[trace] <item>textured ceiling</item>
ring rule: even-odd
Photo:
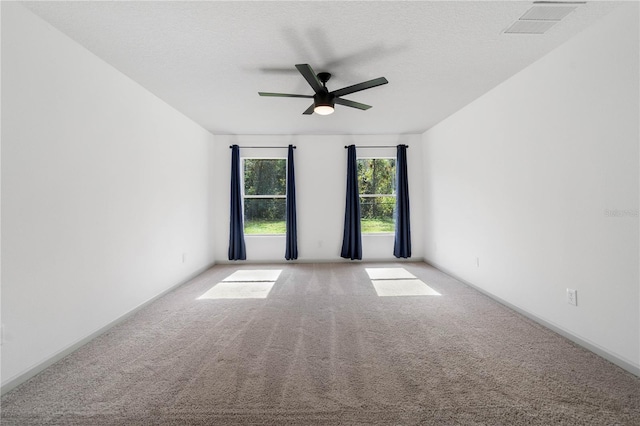
[[[495,2],[480,1],[370,2],[343,1],[337,2],[145,2],[26,2],[26,7],[207,129],[216,134],[380,134],[421,133],[527,66],[599,19],[618,5],[614,2],[592,2],[582,5],[544,35],[501,34],[532,6],[532,2],[509,1]],[[389,84],[347,96],[351,100],[373,105],[368,112],[339,106],[331,116],[303,116],[302,112],[310,105],[309,99],[259,97],[257,91],[314,94],[294,65],[299,63],[309,63],[317,72],[326,71],[334,74],[327,87],[332,90],[382,76],[389,80]]]

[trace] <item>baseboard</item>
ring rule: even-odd
[[[228,260],[216,261],[216,265],[241,265],[264,264],[310,264],[317,263],[321,264],[332,263],[426,263],[425,259],[421,257],[409,258],[394,258],[382,259],[371,259],[353,260],[341,258],[323,259],[302,259],[290,260],[288,261],[282,258],[281,259],[265,260],[250,260],[232,261]]]
[[[614,364],[635,375],[640,377],[640,366],[635,365],[630,362],[615,355],[603,348],[576,335],[569,331],[511,303],[459,277],[454,273],[435,263],[425,259],[424,262],[434,267],[440,271],[469,286],[507,307],[564,337]]]
[[[0,395],[3,395],[25,382],[66,356],[72,353],[118,324],[122,322],[137,312],[173,290],[191,280],[205,271],[212,267],[216,263],[211,263],[206,266],[197,270],[181,281],[142,303],[136,307],[92,333],[56,353],[47,359],[30,368],[25,372],[19,375],[3,384],[0,389]]]

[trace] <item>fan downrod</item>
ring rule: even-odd
[[[318,79],[319,79],[321,83],[322,81],[323,87],[324,85],[326,89],[326,82],[331,78],[331,74],[327,72],[321,72],[317,74]]]

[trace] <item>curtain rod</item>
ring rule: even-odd
[[[264,149],[268,148],[272,149],[273,148],[288,148],[288,146],[239,146],[239,148],[266,148]],[[294,146],[292,147],[295,149],[298,147]],[[232,148],[234,146],[229,146],[229,148]]]
[[[389,145],[371,146],[361,146],[355,145],[357,149],[358,148],[395,148],[398,146],[394,145]],[[404,146],[407,148],[409,148],[409,146],[407,145],[402,145]],[[345,150],[346,149],[350,146],[344,146]],[[401,145],[403,144],[399,144]]]

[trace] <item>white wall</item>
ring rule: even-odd
[[[167,289],[214,262],[212,219],[212,135],[19,5],[2,2],[2,317],[4,328],[2,351],[2,385],[9,383]]]
[[[215,208],[216,226],[216,250],[215,257],[217,262],[228,261],[230,170],[230,145],[249,146],[286,146],[290,144],[296,145],[295,158],[299,261],[339,261],[342,243],[346,189],[346,155],[345,145],[393,145],[393,148],[357,148],[358,157],[372,156],[395,157],[396,153],[395,145],[403,143],[411,146],[408,150],[408,164],[411,214],[414,219],[412,223],[412,259],[423,259],[423,233],[420,220],[422,213],[422,189],[421,144],[420,135],[392,135],[358,136],[332,135],[260,136],[255,135],[233,136],[215,135],[215,175],[217,204]],[[245,236],[247,261],[260,262],[267,261],[284,262],[285,236]],[[395,259],[393,252],[394,236],[388,235],[363,235],[363,260]],[[241,157],[286,157],[287,149],[241,149]]]
[[[639,125],[638,4],[627,3],[596,24],[438,125],[423,134],[425,178],[425,256],[428,261],[568,333],[634,368],[640,367],[639,260]],[[579,307],[568,305],[565,293],[567,287],[577,289]],[[607,211],[619,211],[620,216],[608,216]]]

